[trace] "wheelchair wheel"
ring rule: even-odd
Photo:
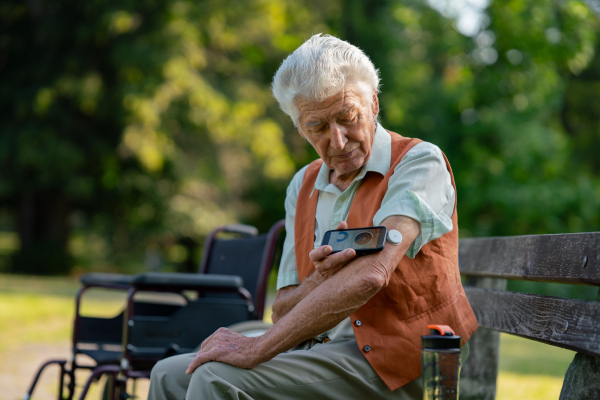
[[[241,334],[248,337],[254,337],[261,336],[273,325],[262,321],[253,320],[255,321],[247,321],[239,323],[234,324],[227,327],[229,329],[233,331]]]
[[[103,387],[101,399],[104,400],[125,400],[131,398],[135,398],[135,394],[132,396],[127,393],[127,387],[126,382],[121,380],[117,378],[113,375],[108,375],[106,379],[105,383]]]

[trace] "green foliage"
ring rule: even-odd
[[[597,147],[585,146],[598,143],[598,96],[589,81],[597,82],[599,55],[594,50],[599,32],[598,17],[579,1],[556,2],[546,1],[533,3],[515,0],[508,2],[491,2],[488,8],[480,10],[482,24],[467,37],[454,28],[451,2],[431,2],[440,12],[421,2],[373,1],[355,14],[374,14],[380,23],[374,27],[365,20],[355,24],[349,21],[343,32],[370,55],[381,71],[383,87],[380,101],[384,126],[408,136],[415,136],[438,144],[447,155],[453,167],[457,184],[462,235],[469,236],[551,233],[595,230],[600,222],[598,214],[593,211],[600,200],[599,182],[596,173]],[[565,99],[569,117],[573,129],[564,125]],[[352,10],[358,6],[359,2],[346,1]],[[580,76],[592,77],[582,86]],[[593,103],[585,107],[580,104],[591,98]]]
[[[269,92],[269,81],[279,62],[310,33],[305,28],[311,20],[313,28],[320,25],[308,12],[308,4],[256,0],[226,5],[219,1],[182,1],[78,2],[66,0],[40,3],[4,2],[1,11],[6,23],[3,29],[0,104],[5,113],[0,140],[0,198],[12,215],[21,239],[21,254],[14,259],[14,271],[52,273],[69,271],[66,252],[68,238],[96,235],[103,237],[110,254],[93,254],[121,263],[120,255],[151,248],[163,250],[186,238],[197,243],[214,226],[237,220],[262,220],[263,228],[282,216],[281,195],[264,197],[262,210],[248,201],[246,193],[253,188],[257,193],[281,193],[296,168],[278,120],[282,120]],[[66,257],[50,268],[43,267],[36,248],[51,246]],[[43,231],[49,222],[40,215],[56,213],[61,210],[61,236]],[[54,208],[44,204],[50,196],[60,199]],[[277,210],[268,215],[263,209]]]
[[[156,268],[193,268],[203,236],[216,225],[237,221],[254,224],[263,231],[283,215],[285,188],[294,171],[315,157],[270,95],[269,82],[282,60],[309,36],[317,32],[332,33],[363,48],[380,70],[383,85],[380,99],[383,125],[407,136],[416,136],[440,145],[453,165],[458,191],[461,231],[464,236],[563,232],[596,230],[600,220],[595,206],[600,202],[599,161],[600,65],[599,18],[582,1],[493,2],[478,12],[481,24],[463,35],[457,28],[461,14],[452,1],[340,0],[326,2],[291,0],[250,0],[242,2],[166,0],[24,2],[9,0],[0,4],[0,110],[0,228],[19,232],[20,251],[7,268],[21,272],[58,273],[77,268],[137,270],[145,259]],[[51,254],[37,249],[53,249]]]

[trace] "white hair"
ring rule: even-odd
[[[368,57],[357,47],[345,41],[329,35],[316,34],[310,38],[285,59],[275,75],[272,84],[273,93],[283,111],[290,116],[295,125],[299,126],[299,111],[296,102],[299,98],[311,101],[322,101],[336,94],[346,86],[351,86],[362,92],[372,100],[372,94],[379,92],[379,80],[378,71]]]

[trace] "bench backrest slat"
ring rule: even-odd
[[[459,256],[461,274],[467,276],[480,276],[513,279],[524,279],[540,281],[596,285],[600,285],[600,232],[586,233],[479,238],[460,239]]]
[[[478,329],[469,341],[471,353],[461,372],[461,399],[468,400],[494,399],[496,394],[496,380],[498,369],[499,332],[513,334],[577,352],[575,360],[569,368],[560,399],[600,399],[600,301],[585,301],[553,296],[544,296],[507,291],[511,281],[520,280],[600,286],[600,232],[587,233],[476,238],[461,239],[459,246],[459,265],[465,291],[482,329]],[[544,289],[562,291],[561,285],[553,285]],[[587,395],[582,397],[578,390],[584,385]],[[538,290],[522,284],[523,290]]]
[[[576,300],[545,296],[517,293],[470,287],[465,287],[465,291],[479,322],[480,326],[499,331],[514,334],[572,350],[593,355],[600,356],[600,302]]]

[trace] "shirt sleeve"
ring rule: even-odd
[[[286,215],[285,220],[286,235],[285,237],[279,269],[277,277],[277,290],[292,285],[299,285],[300,283],[297,270],[295,252],[295,232],[294,225],[297,200],[307,166],[297,172],[288,186],[286,193],[285,206]]]
[[[388,183],[388,188],[381,205],[373,220],[374,225],[380,225],[387,217],[395,215],[402,215],[410,217],[421,224],[421,233],[405,253],[413,259],[423,246],[433,240],[452,230],[453,226],[451,218],[454,211],[455,192],[447,166],[441,151],[438,147],[430,143],[423,142],[416,145],[407,153],[396,167],[393,174]]]

